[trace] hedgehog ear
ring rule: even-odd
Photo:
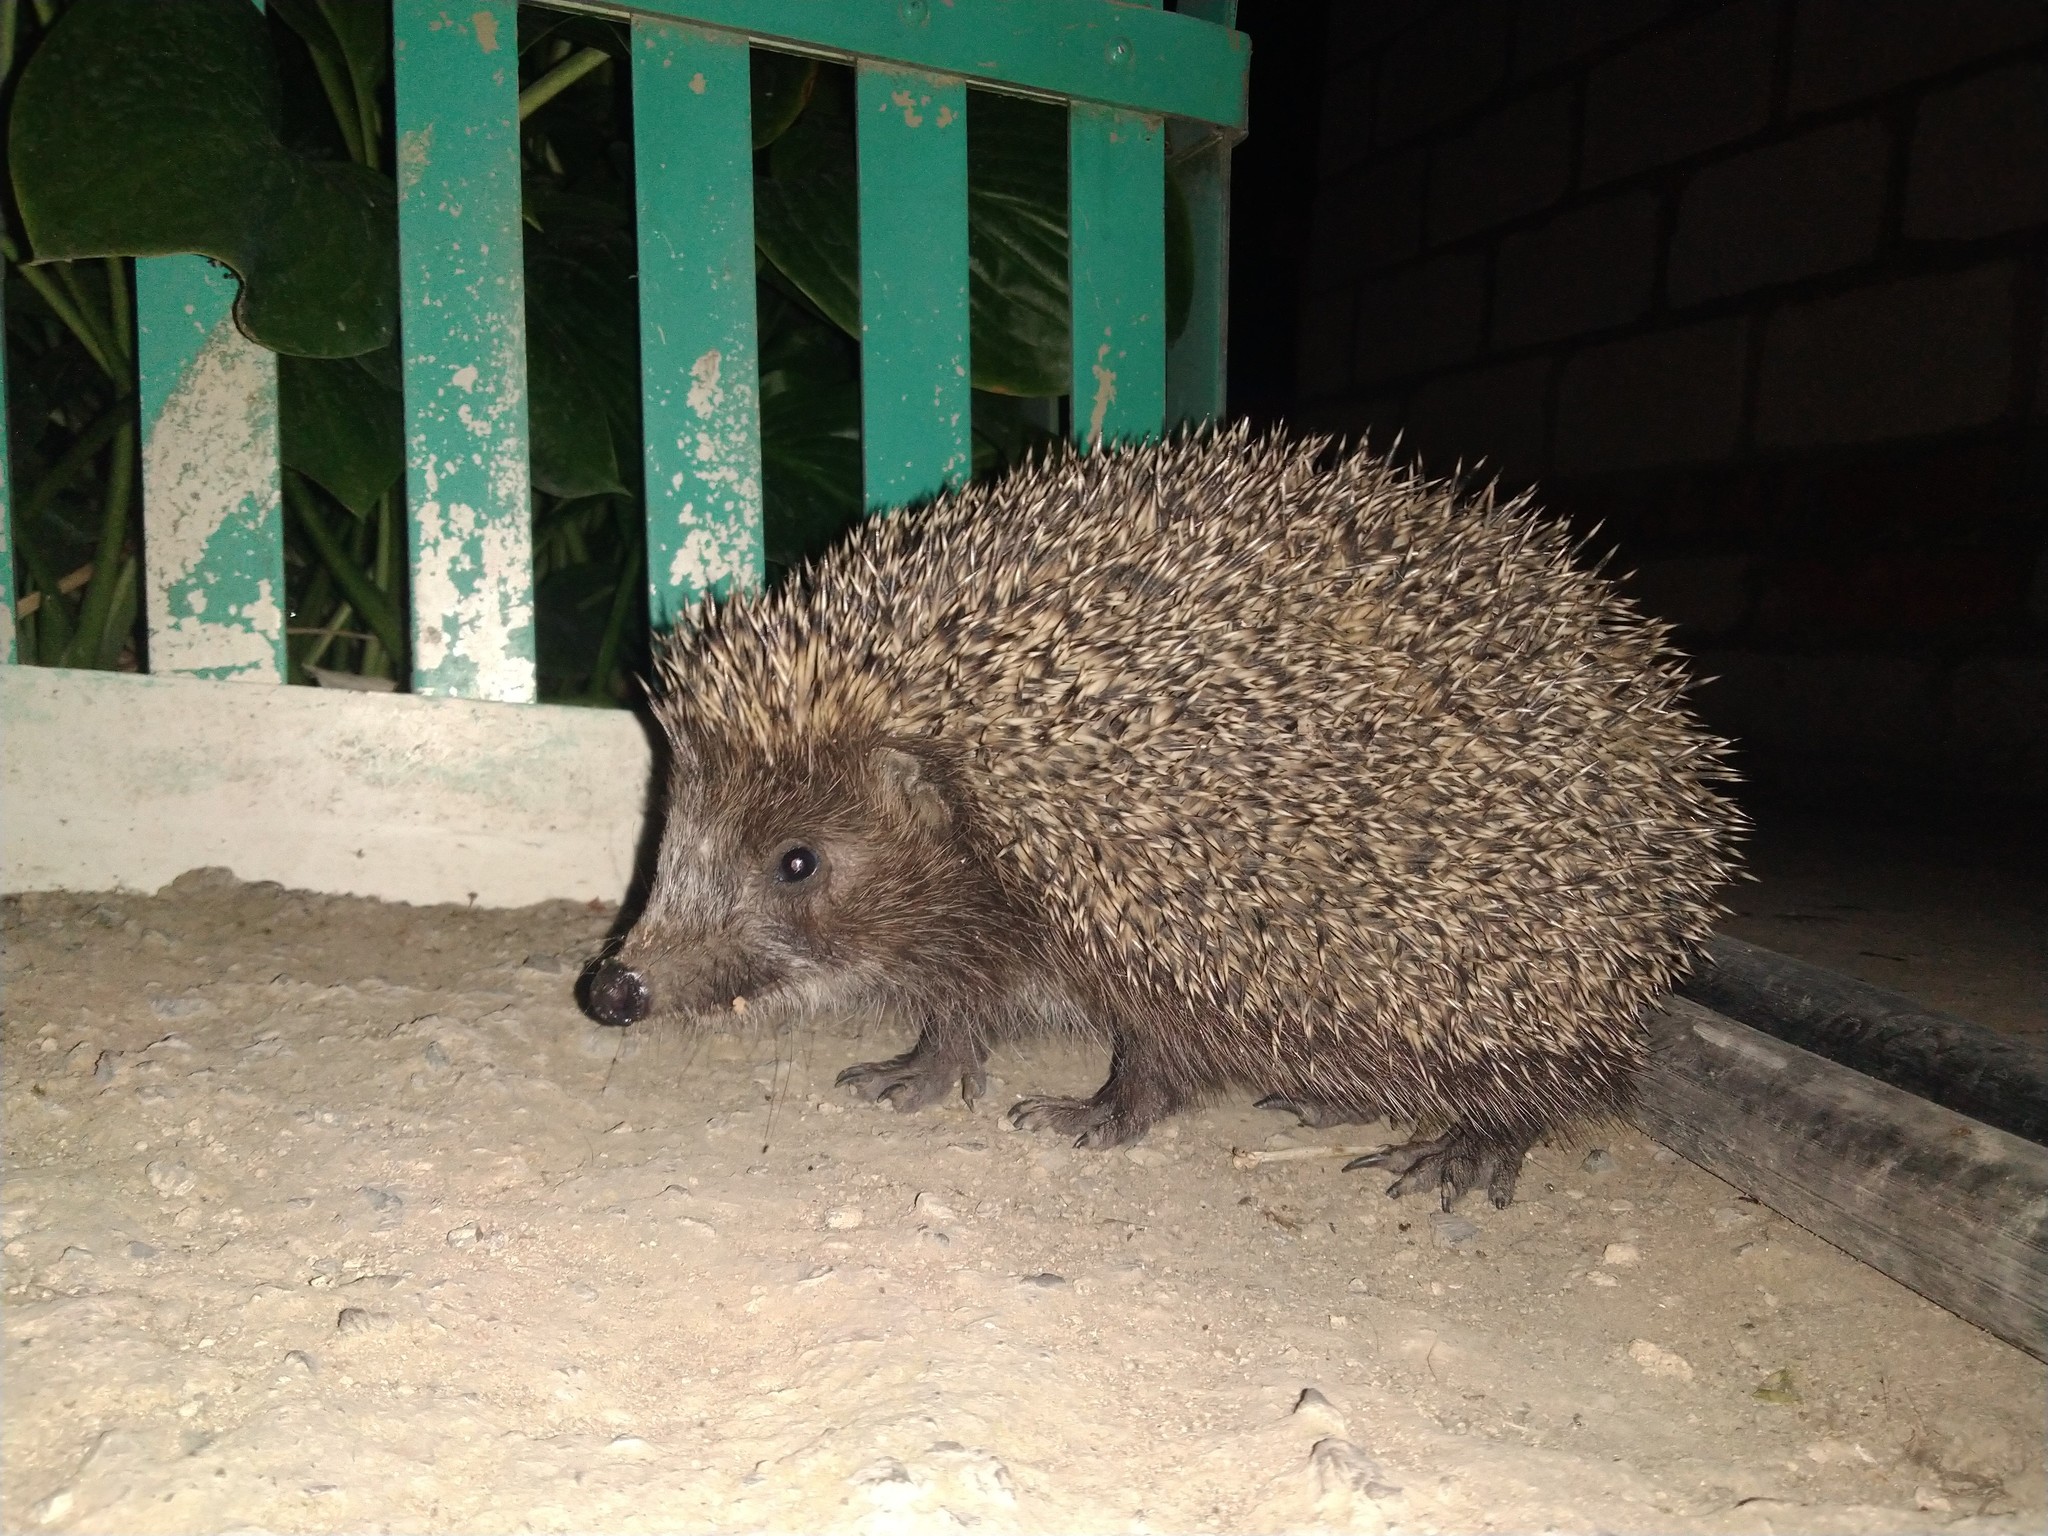
[[[884,746],[873,750],[870,760],[876,780],[885,800],[910,823],[933,834],[943,834],[952,828],[953,811],[944,793],[923,762],[914,754],[896,747]]]

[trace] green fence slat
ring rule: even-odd
[[[410,511],[412,686],[417,693],[516,702],[532,701],[536,689],[518,106],[517,6],[509,0],[466,0],[458,7],[427,0],[393,0],[402,333]]]
[[[1158,436],[1165,420],[1164,127],[1160,119],[1077,102],[1069,119],[1070,197],[1070,260],[1073,354],[1072,433],[1084,445]]]
[[[1220,419],[1226,409],[1231,138],[1205,125],[1181,123],[1170,128],[1169,152],[1188,205],[1193,239],[1193,286],[1187,323],[1168,348],[1166,396],[1169,427]],[[1178,14],[1225,28],[1235,25],[1237,0],[1181,0]],[[1184,132],[1195,146],[1182,158],[1177,140]]]
[[[683,27],[642,17],[633,22],[633,95],[649,611],[654,626],[665,629],[706,594],[760,586],[765,579],[753,216],[749,46],[743,35]]]
[[[847,59],[862,58],[893,68],[937,73],[1161,115],[1182,117],[1241,128],[1245,122],[1249,43],[1242,34],[1128,0],[629,0],[632,12],[748,33],[761,43]]]
[[[862,64],[857,89],[864,480],[866,506],[873,512],[894,507],[963,482],[972,473],[968,295],[966,86],[957,78],[895,71]]]
[[[13,553],[11,460],[7,427],[8,420],[4,337],[6,333],[4,295],[5,282],[0,282],[0,664],[13,664],[18,660],[16,608],[17,604]]]
[[[232,273],[201,256],[182,255],[138,259],[134,266],[143,520],[142,588],[151,672],[275,683],[286,677],[285,594],[275,355],[243,337],[231,318],[238,285]]]

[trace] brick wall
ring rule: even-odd
[[[1858,791],[1928,808],[1973,802],[2048,807],[2048,2],[2036,0],[1336,0],[1330,15],[1313,220],[1299,324],[1295,417],[1301,424],[1402,440],[1432,470],[1480,462],[1618,546],[1640,597],[1719,680],[1698,693],[1701,710],[1744,743],[1748,771],[1765,783],[1831,798]]]

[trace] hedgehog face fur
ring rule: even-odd
[[[1725,748],[1691,721],[1664,634],[1572,558],[1564,533],[1527,509],[1404,472],[1363,451],[1328,463],[1324,443],[1250,439],[1242,427],[1124,451],[1062,455],[911,513],[868,523],[797,582],[708,609],[665,648],[658,714],[675,751],[670,803],[649,906],[616,955],[593,975],[590,1007],[606,1021],[852,1005],[906,1017],[919,1034],[904,1056],[851,1069],[841,1081],[907,1109],[978,1089],[991,1043],[1047,1021],[1093,1031],[1111,1046],[1110,1079],[1089,1100],[1026,1099],[1011,1117],[1109,1147],[1206,1092],[1245,1087],[1317,1124],[1388,1117],[1440,1131],[1370,1160],[1400,1173],[1392,1191],[1481,1187],[1505,1205],[1526,1147],[1553,1124],[1618,1108],[1642,1056],[1641,1011],[1678,976],[1711,926],[1741,818],[1715,790]]]
[[[1000,984],[977,969],[975,960],[1012,947],[1003,925],[1014,918],[999,892],[957,845],[958,792],[940,752],[881,741],[834,744],[792,767],[717,743],[701,745],[678,737],[653,895],[634,932],[631,951],[654,1013],[695,1016],[765,1008],[771,1016],[838,1007],[899,1005],[905,979],[939,976],[968,987]]]

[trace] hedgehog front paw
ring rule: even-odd
[[[1484,1185],[1492,1205],[1498,1210],[1511,1204],[1522,1161],[1535,1138],[1514,1133],[1486,1132],[1455,1125],[1440,1137],[1411,1141],[1351,1160],[1344,1165],[1345,1172],[1365,1168],[1385,1168],[1399,1175],[1387,1190],[1389,1198],[1436,1189],[1442,1211],[1450,1212],[1455,1201],[1470,1189]]]
[[[1050,1130],[1074,1137],[1076,1146],[1101,1150],[1136,1140],[1146,1128],[1146,1122],[1135,1122],[1113,1101],[1044,1096],[1022,1099],[1009,1110],[1009,1119],[1014,1127],[1025,1130]]]
[[[921,1046],[889,1059],[853,1065],[838,1074],[835,1084],[851,1088],[866,1100],[891,1103],[898,1112],[910,1112],[940,1102],[956,1089],[970,1109],[986,1090],[986,1076],[978,1065]]]

